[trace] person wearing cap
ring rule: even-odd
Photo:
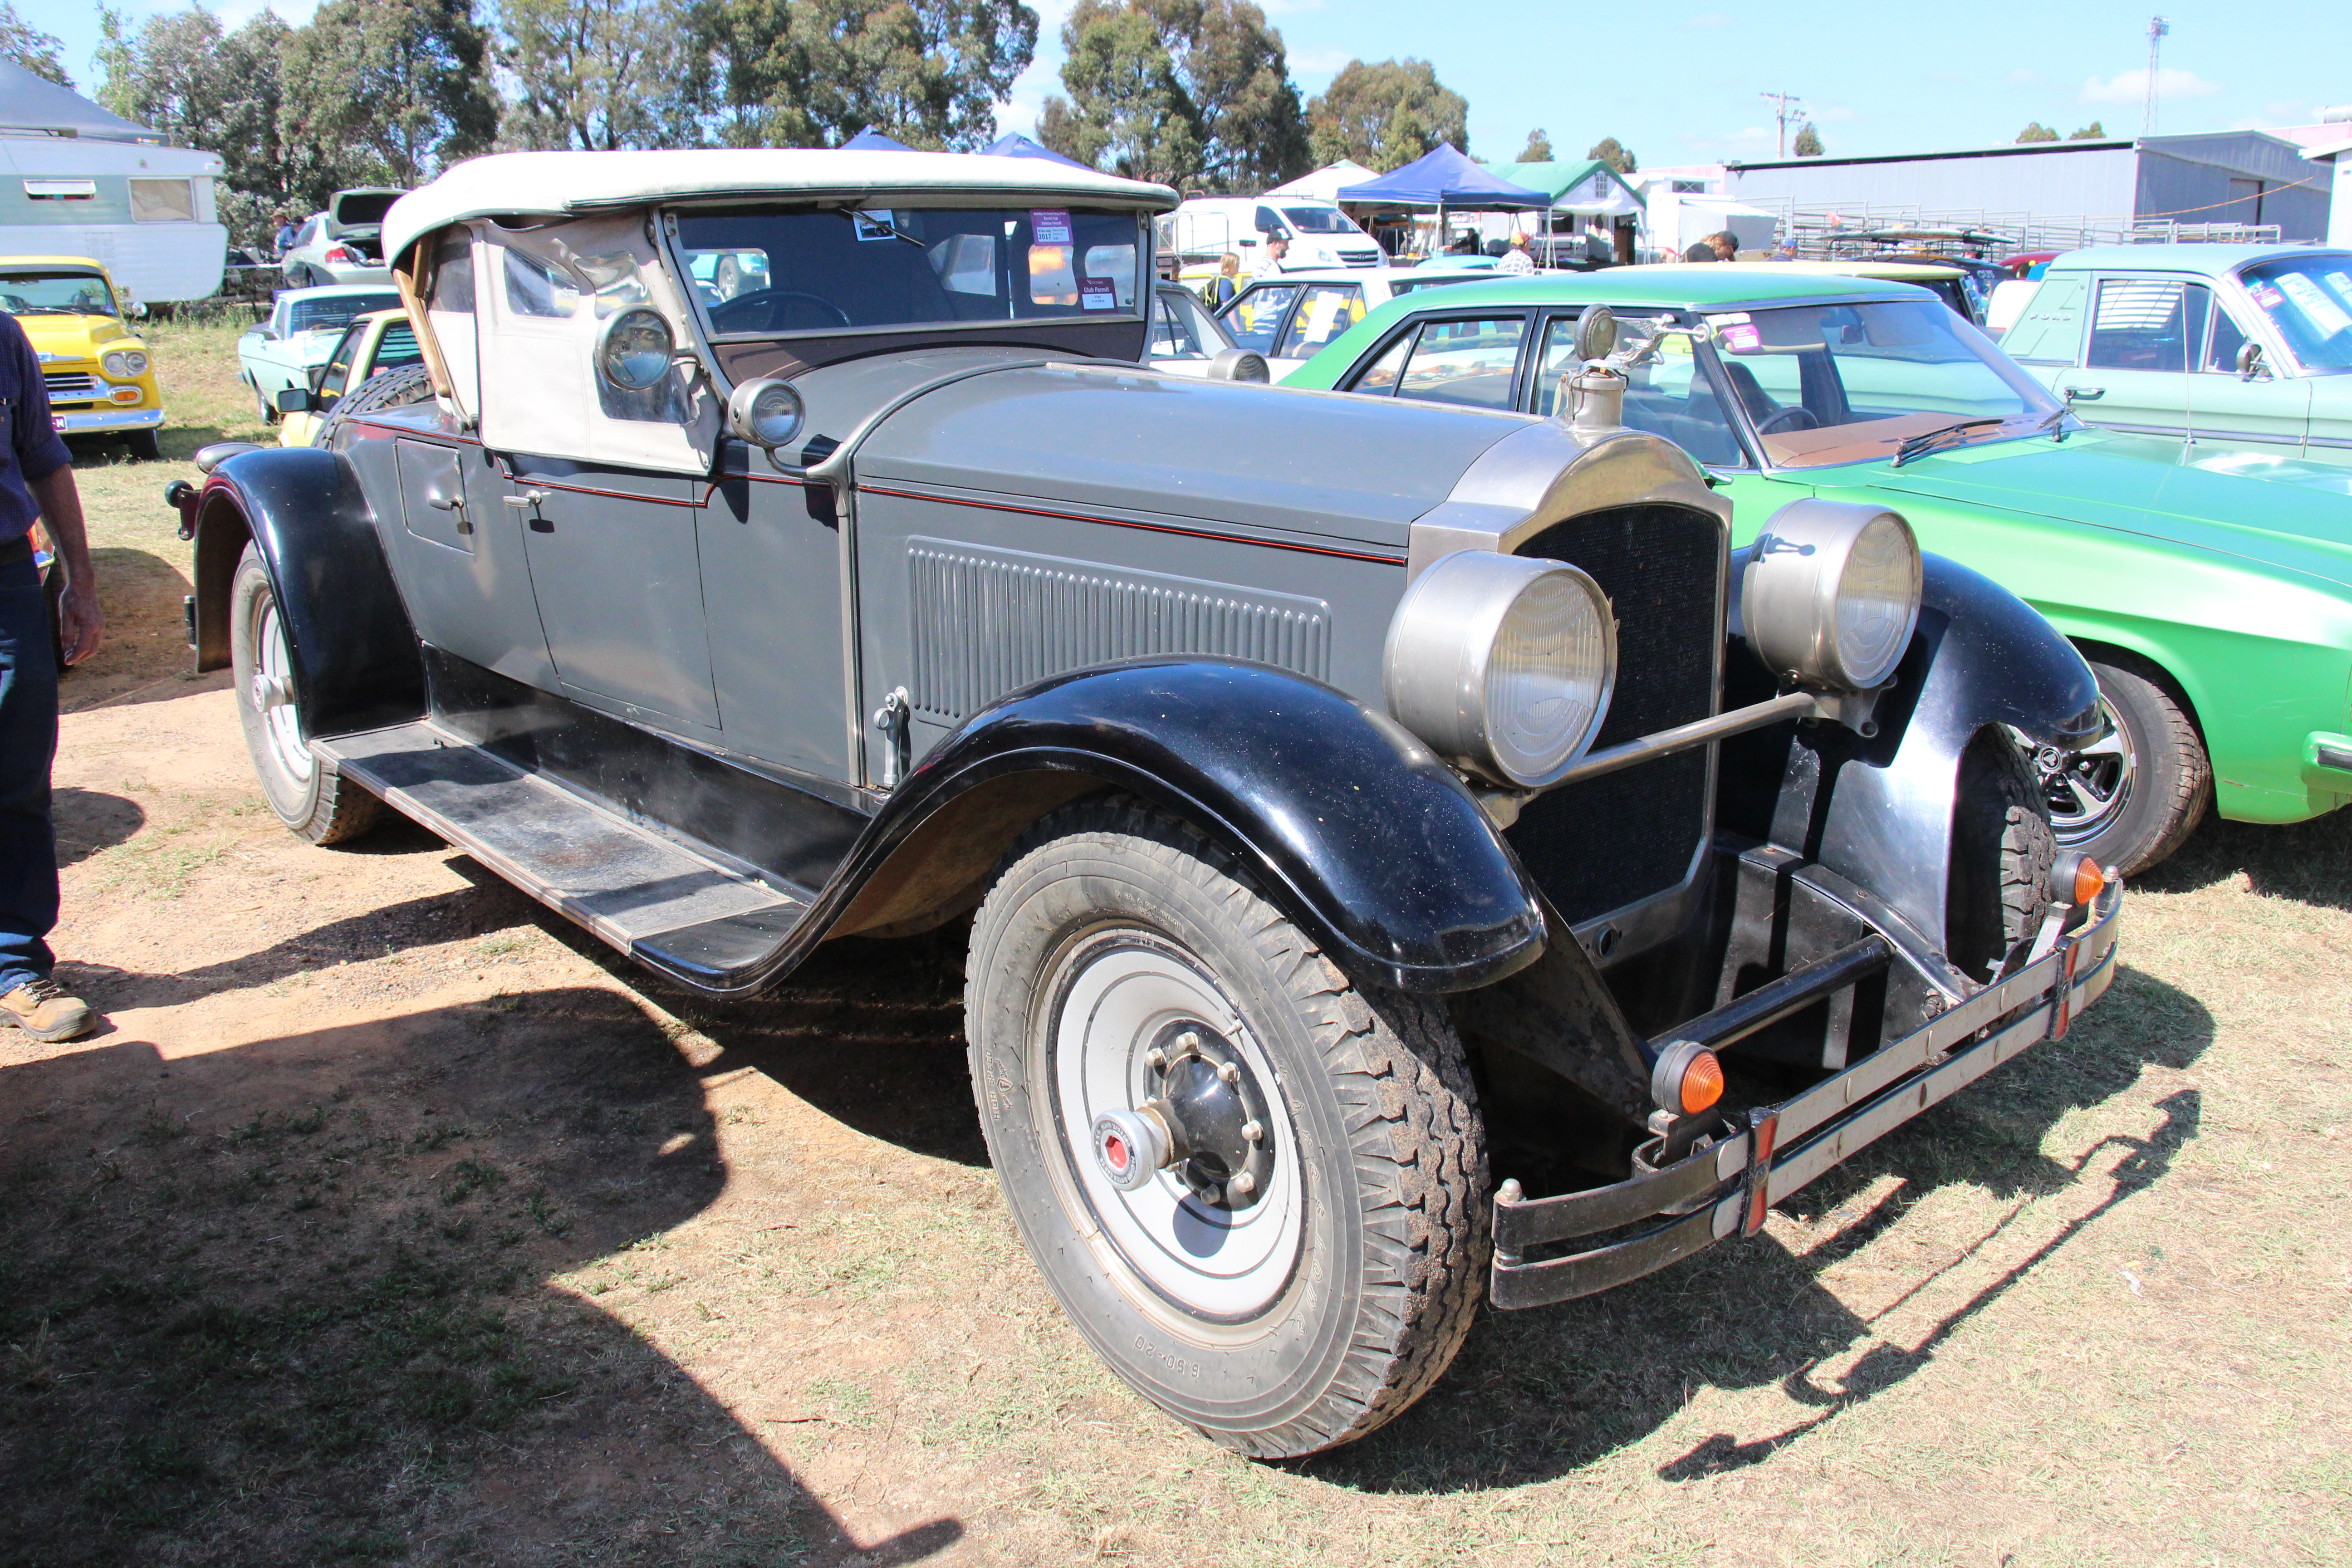
[[[68,666],[89,657],[99,645],[103,626],[84,523],[68,451],[55,429],[38,357],[16,317],[0,312],[0,409],[8,440],[0,450],[0,1021],[45,1044],[71,1039],[92,1027],[91,1009],[53,981],[54,957],[46,941],[59,914],[59,886],[49,782],[58,736],[58,677],[47,600],[28,537],[36,520],[44,524],[68,577],[59,605],[59,637]]]
[[[1530,275],[1537,270],[1530,255],[1528,237],[1523,232],[1514,232],[1509,237],[1507,249],[1496,267],[1499,273],[1514,275]]]

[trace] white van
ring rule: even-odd
[[[1160,246],[1185,264],[1213,260],[1229,252],[1239,256],[1244,274],[1254,272],[1260,264],[1265,238],[1279,233],[1289,239],[1286,268],[1375,268],[1385,258],[1377,242],[1334,204],[1312,198],[1266,196],[1189,199],[1161,221]]]

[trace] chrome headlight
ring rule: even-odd
[[[1615,626],[1607,599],[1591,577],[1566,563],[1467,550],[1442,558],[1416,579],[1394,614],[1384,653],[1383,689],[1391,715],[1444,757],[1497,784],[1534,788],[1551,783],[1588,749],[1608,710],[1616,664]]]
[[[1856,691],[1873,689],[1889,679],[1908,646],[1917,619],[1923,583],[1921,554],[1912,529],[1900,514],[1872,505],[1811,499],[1794,501],[1775,513],[1750,551],[1740,585],[1740,612],[1745,638],[1774,674],[1808,685]]]
[[[105,355],[101,363],[106,374],[120,379],[134,378],[145,374],[149,366],[149,356],[144,353],[134,351],[115,351]]]
[[[745,442],[772,451],[791,441],[800,432],[805,414],[799,392],[785,381],[771,378],[759,378],[740,384],[730,396],[726,415],[731,432]]]

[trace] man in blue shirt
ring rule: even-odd
[[[69,1039],[89,1031],[91,1010],[52,980],[54,959],[45,939],[58,919],[59,884],[50,805],[50,774],[58,734],[58,679],[47,608],[27,536],[37,518],[49,534],[67,575],[58,628],[68,665],[95,652],[103,631],[87,537],[68,452],[56,432],[37,353],[14,317],[0,312],[0,423],[8,439],[0,448],[0,1024],[12,1025],[42,1043]]]

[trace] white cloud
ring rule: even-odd
[[[1262,9],[1271,16],[1276,16],[1320,11],[1325,8],[1326,0],[1260,0]]]
[[[2042,80],[2040,73],[2029,68],[2021,68],[2009,73],[2007,79],[2011,85],[2022,86],[2037,84]]]
[[[1288,51],[1286,57],[1294,75],[1328,77],[1335,74],[1352,60],[1360,58],[1357,52],[1342,48],[1329,48],[1318,50]]]
[[[1735,19],[1727,14],[1717,12],[1709,12],[1694,16],[1684,25],[1690,28],[1707,29],[1717,28],[1731,25]]]
[[[2147,74],[2145,68],[2127,71],[2104,80],[2095,77],[2085,80],[2079,100],[2082,103],[2130,105],[2143,102],[2147,94]],[[2160,99],[2204,98],[2217,95],[2222,89],[2182,68],[2164,67],[2158,70],[2157,86]]]

